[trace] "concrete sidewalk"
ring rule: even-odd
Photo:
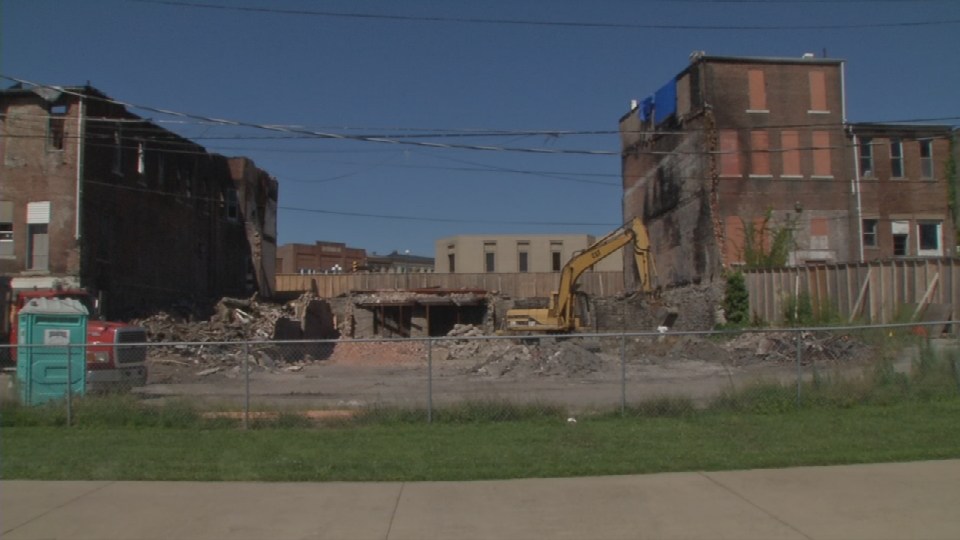
[[[5,539],[94,539],[98,540],[195,539],[564,539],[870,539],[960,539],[960,460],[704,473],[675,473],[631,476],[462,482],[364,483],[133,482],[91,481],[0,481],[0,536]]]

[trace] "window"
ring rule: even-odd
[[[927,139],[919,141],[920,149],[921,177],[925,179],[934,179],[933,160],[933,155],[932,140]]]
[[[113,133],[113,142],[114,146],[113,151],[113,155],[112,172],[116,175],[122,176],[123,172],[122,163],[123,152],[122,143],[122,127],[117,127]]]
[[[137,172],[139,176],[139,180],[138,180],[141,184],[145,184],[145,180],[144,176],[146,171],[145,150],[145,143],[142,141],[138,141],[137,146]]]
[[[157,154],[157,185],[161,190],[165,188],[165,161],[162,154]]]
[[[799,133],[796,131],[785,131],[781,133],[782,159],[782,176],[788,176],[801,177]]]
[[[904,176],[903,161],[903,153],[902,142],[897,139],[893,139],[890,143],[891,176],[894,178],[901,178]]]
[[[874,172],[873,149],[872,139],[867,137],[859,139],[858,149],[859,151],[859,164],[861,177],[872,177]]]
[[[738,134],[736,130],[720,130],[720,174],[723,176],[741,176],[739,153]]]
[[[894,221],[891,226],[893,238],[893,256],[905,256],[909,255],[908,249],[909,243],[909,222],[905,221]]]
[[[810,233],[809,246],[811,250],[829,250],[829,223],[827,218],[816,217],[810,219]]]
[[[49,245],[48,224],[50,220],[50,201],[28,203],[27,208],[27,269],[32,270],[49,270]]]
[[[862,221],[863,247],[878,247],[878,230],[879,220],[875,219],[863,219]]]
[[[238,194],[236,189],[228,189],[226,193],[225,202],[226,218],[230,221],[238,222],[239,216],[239,209]]]
[[[496,242],[484,242],[484,272],[491,273],[495,272],[495,260]]]
[[[748,112],[757,113],[765,113],[769,112],[767,109],[764,72],[761,70],[748,70],[748,93],[749,97]]]
[[[49,110],[48,127],[48,149],[53,150],[64,150],[65,128],[65,124],[67,108],[65,105],[59,105],[57,106],[51,106]]]
[[[455,273],[456,271],[455,258],[455,254],[453,253],[448,253],[448,259],[449,273]]]
[[[822,113],[829,112],[827,107],[825,73],[822,71],[809,71],[810,99],[811,108],[809,112],[814,113]]]
[[[551,255],[551,267],[553,272],[557,272],[561,271],[562,265],[562,241],[550,241]]]
[[[828,178],[832,177],[830,135],[828,131],[815,131],[812,133],[813,147],[813,174],[815,177]]]
[[[918,255],[923,256],[941,256],[941,223],[938,221],[922,221],[917,224],[918,242]]]
[[[529,271],[528,264],[529,242],[518,242],[518,272],[525,273]]]
[[[766,131],[751,131],[751,176],[756,176],[767,177],[771,175],[769,147],[769,133]]]
[[[0,201],[0,258],[5,257],[14,257],[13,229],[13,201]]]

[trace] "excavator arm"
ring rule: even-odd
[[[576,291],[576,283],[583,273],[624,246],[632,245],[643,289],[646,293],[653,289],[651,282],[654,272],[647,231],[640,218],[635,218],[571,258],[562,269],[559,289],[552,295],[548,309],[514,309],[507,312],[507,331],[546,332],[568,332],[579,328],[580,322],[574,311],[574,299]]]

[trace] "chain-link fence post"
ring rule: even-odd
[[[621,416],[625,416],[626,412],[626,344],[625,346],[626,338],[625,334],[621,334],[620,339],[620,343],[621,385],[621,397],[620,401],[621,409]]]
[[[72,348],[68,343],[67,348],[67,364],[66,375],[67,379],[66,381],[67,385],[66,392],[66,408],[67,416],[66,423],[69,428],[72,424],[72,352]]]
[[[802,330],[796,330],[796,337],[795,335],[796,343],[796,405],[798,409],[801,405],[801,397],[802,375],[801,361],[802,355]]]
[[[427,387],[427,422],[432,423],[433,396],[432,393],[432,340],[428,338],[427,343],[428,376]]]
[[[244,382],[245,386],[244,395],[244,404],[243,429],[248,429],[249,425],[250,403],[250,377],[249,354],[249,342],[243,342],[243,360]]]

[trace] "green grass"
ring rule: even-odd
[[[571,425],[561,418],[548,418],[437,424],[401,422],[342,425],[338,427],[275,427],[268,429],[113,427],[4,427],[0,445],[2,478],[34,479],[324,481],[455,480],[624,474],[698,470],[719,470],[951,458],[960,458],[960,399],[854,407],[846,409],[813,408],[778,414],[726,412],[705,412],[675,417],[586,417]]]
[[[922,349],[910,374],[896,372],[890,362],[880,362],[857,376],[818,375],[802,384],[799,407],[795,385],[759,384],[721,395],[706,405],[681,397],[663,397],[633,404],[626,409],[580,415],[576,424],[567,423],[567,410],[548,404],[521,405],[502,402],[467,402],[435,409],[431,425],[424,410],[383,407],[364,409],[354,416],[311,420],[292,410],[277,409],[268,417],[252,417],[248,430],[240,429],[241,420],[203,414],[212,410],[184,401],[148,405],[131,396],[95,396],[75,399],[72,426],[67,427],[63,403],[31,408],[13,403],[0,403],[0,477],[7,479],[331,481],[457,480],[625,474],[698,470],[720,470],[954,458],[960,458],[960,353],[939,355]]]

